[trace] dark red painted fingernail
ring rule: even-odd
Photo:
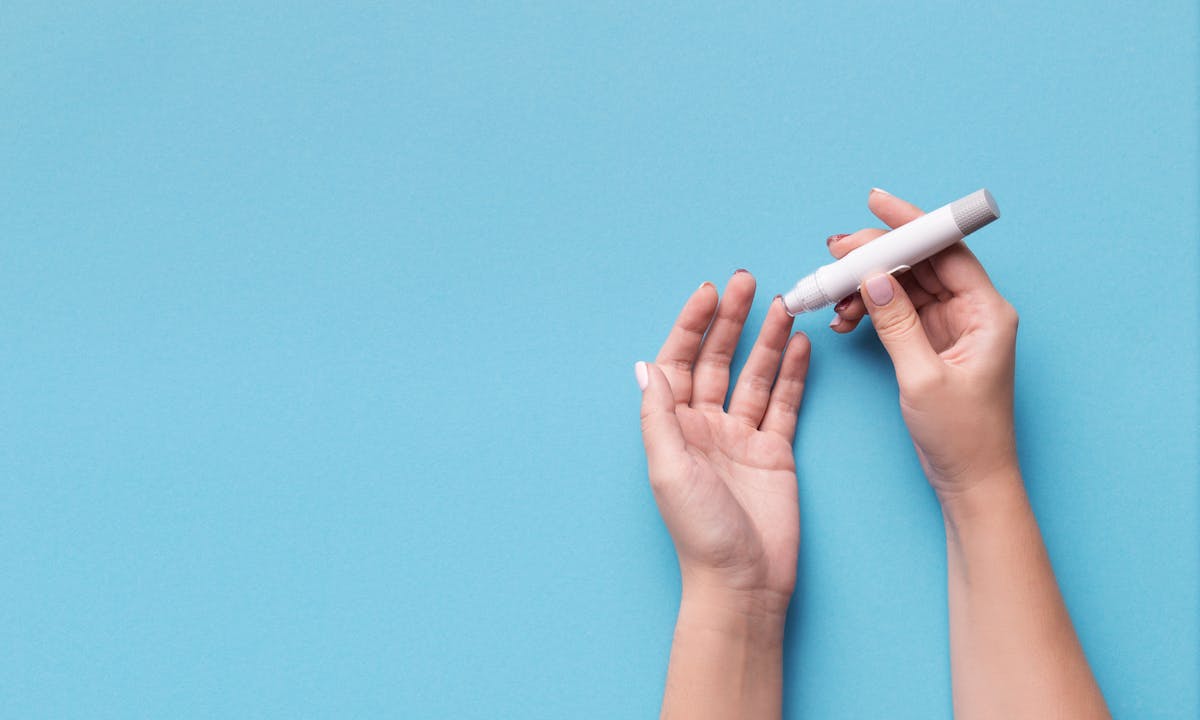
[[[845,297],[835,305],[835,312],[840,313],[847,309],[854,299],[853,295]]]
[[[848,236],[848,234],[836,234],[828,237],[826,241],[828,247],[832,243]]]
[[[748,273],[749,271],[743,268],[739,268],[734,271],[734,275],[741,273]]]

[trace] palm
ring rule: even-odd
[[[780,592],[789,592],[794,583],[799,531],[797,480],[792,445],[779,434],[759,430],[721,411],[680,408],[677,413],[686,443],[686,451],[680,462],[686,470],[692,490],[688,515],[705,520],[694,525],[701,531],[683,535],[690,551],[702,556],[713,565],[749,570],[746,580]]]
[[[969,252],[961,246],[948,253],[920,264],[928,266],[929,270],[920,276],[925,279],[923,285],[914,278],[905,278],[901,281],[918,311],[923,329],[932,347],[947,364],[953,366],[968,365],[982,356],[987,357],[993,354],[985,339],[991,336],[990,331],[995,324],[994,292],[990,285],[978,285],[978,277],[962,277],[964,261],[969,257]],[[924,285],[933,285],[934,291],[928,291]]]

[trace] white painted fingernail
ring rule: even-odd
[[[874,186],[871,190],[872,193],[879,193],[883,195],[891,195],[890,193],[882,189]]]
[[[842,319],[839,315],[835,313],[829,324],[832,329],[841,323]]]
[[[640,389],[644,391],[648,385],[648,372],[646,363],[642,361],[638,361],[635,365],[635,376]]]

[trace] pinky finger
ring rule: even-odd
[[[859,293],[856,292],[837,303],[834,308],[835,313],[829,326],[836,332],[843,333],[852,331],[866,313],[866,306]]]
[[[830,327],[833,331],[843,334],[851,332],[860,324],[863,315],[859,315],[848,318],[835,313],[830,323]]]
[[[808,370],[811,346],[808,338],[802,333],[795,333],[788,344],[769,401],[760,430],[774,432],[792,442],[794,434]]]

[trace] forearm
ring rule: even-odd
[[[785,617],[781,611],[766,609],[752,599],[687,592],[685,588],[674,635],[662,708],[662,718],[743,718],[764,719],[780,717],[782,700],[782,645]]]
[[[986,718],[1105,718],[1110,717],[1072,626],[1017,468],[974,483],[968,491],[942,502],[946,526],[953,696],[956,719],[967,720]]]

